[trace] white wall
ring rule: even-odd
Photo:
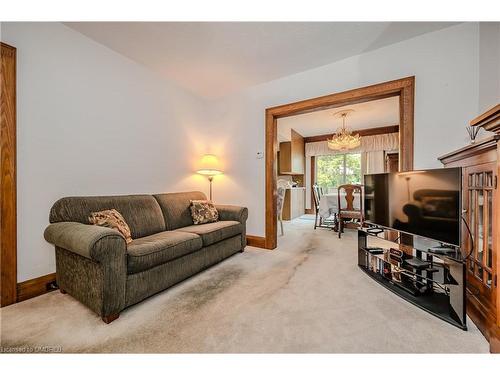
[[[479,56],[479,113],[484,112],[500,102],[500,22],[494,23],[480,23]]]
[[[17,92],[18,114],[17,118],[18,228],[18,280],[22,281],[53,272],[55,268],[54,249],[43,239],[43,232],[48,222],[49,208],[58,198],[70,195],[97,195],[158,192],[206,187],[205,182],[193,179],[189,145],[185,148],[185,140],[194,136],[188,130],[197,126],[202,105],[197,99],[150,73],[144,68],[61,24],[53,23],[1,23],[2,41],[17,47]]]
[[[249,208],[248,234],[264,235],[265,195],[265,160],[256,158],[256,152],[264,150],[264,110],[268,107],[412,75],[416,75],[415,148],[415,168],[439,167],[437,156],[466,143],[465,124],[479,112],[477,108],[492,98],[490,93],[479,99],[479,24],[463,24],[424,35],[322,67],[256,86],[217,101],[205,102],[165,81],[138,65],[59,23],[3,23],[1,39],[18,48],[18,280],[22,281],[55,271],[53,248],[42,239],[52,202],[63,196],[144,193],[198,189],[208,191],[207,180],[193,173],[200,155],[209,151],[220,156],[225,174],[214,178],[214,199],[220,203],[242,204]],[[486,64],[483,52],[483,72],[491,72],[491,63]],[[491,89],[484,78],[485,92]],[[484,29],[485,38],[492,35]]]
[[[228,162],[228,174],[234,183],[217,186],[217,195],[226,201],[243,204],[249,207],[248,233],[264,236],[265,198],[265,159],[255,159],[256,152],[265,149],[264,116],[265,108],[413,75],[416,77],[415,116],[415,168],[439,167],[438,156],[464,145],[468,136],[464,128],[468,121],[478,114],[479,24],[470,22],[419,36],[412,39],[318,68],[259,85],[212,103],[212,122],[214,134],[224,134],[223,158]]]

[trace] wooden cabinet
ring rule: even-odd
[[[498,187],[498,175],[500,171],[500,147],[498,143],[500,139],[500,105],[470,122],[474,125],[481,126],[497,134],[447,154],[438,159],[447,167],[462,167],[462,193],[464,217],[470,230],[471,236],[466,225],[462,224],[461,236],[462,240],[462,251],[467,257],[467,313],[489,341],[491,352],[500,352],[500,292],[498,286],[498,271],[500,267],[500,257],[498,253],[500,248],[500,193]]]
[[[291,188],[286,190],[283,208],[282,216],[283,220],[291,220],[298,217],[304,215],[305,211],[305,188],[301,187],[296,188]]]
[[[305,174],[305,147],[304,138],[298,133],[291,128],[291,141],[287,142],[281,142],[279,150],[279,159],[278,163],[279,169],[279,174],[283,175],[286,174]]]
[[[497,315],[497,271],[496,264],[497,250],[493,238],[493,229],[498,225],[496,216],[493,196],[497,183],[496,162],[488,162],[481,164],[463,167],[463,204],[467,221],[474,241],[471,241],[470,236],[464,236],[464,248],[469,251],[470,255],[467,261],[467,279],[469,291],[486,315],[496,322]],[[469,231],[462,231],[464,235]]]
[[[291,142],[281,142],[279,146],[278,161],[278,173],[279,175],[290,174],[291,170]]]

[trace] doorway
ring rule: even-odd
[[[277,178],[278,174],[277,161],[278,144],[277,119],[325,109],[334,108],[392,97],[399,97],[399,171],[413,170],[414,117],[414,95],[415,77],[412,76],[396,80],[306,100],[266,109],[266,203],[265,230],[266,234],[263,246],[268,249],[274,249],[277,245],[277,209],[276,205],[277,193]]]

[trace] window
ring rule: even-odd
[[[335,192],[340,184],[361,184],[361,153],[349,153],[347,154],[341,154],[316,156],[316,181],[319,186],[322,187],[324,192],[327,193]]]

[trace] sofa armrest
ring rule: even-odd
[[[224,221],[230,220],[237,221],[244,225],[248,217],[248,208],[244,207],[232,205],[215,205],[216,208],[219,214],[219,220]]]
[[[246,223],[248,216],[248,208],[244,207],[232,205],[215,205],[216,208],[219,214],[219,220],[224,221],[236,221],[240,222],[242,226],[241,241],[241,252],[245,248],[247,240],[246,239]]]
[[[44,238],[49,242],[56,246],[67,250],[92,260],[99,262],[104,262],[109,259],[118,256],[125,256],[126,252],[126,243],[124,238],[118,231],[108,228],[94,225],[90,225],[74,222],[60,222],[51,224],[47,227],[44,233]]]
[[[44,236],[47,241],[55,245],[56,253],[56,262],[57,282],[61,290],[65,291],[103,317],[106,323],[110,319],[114,319],[119,312],[125,308],[125,304],[127,268],[127,247],[124,237],[117,231],[109,228],[73,222],[60,222],[51,224],[45,229]]]

